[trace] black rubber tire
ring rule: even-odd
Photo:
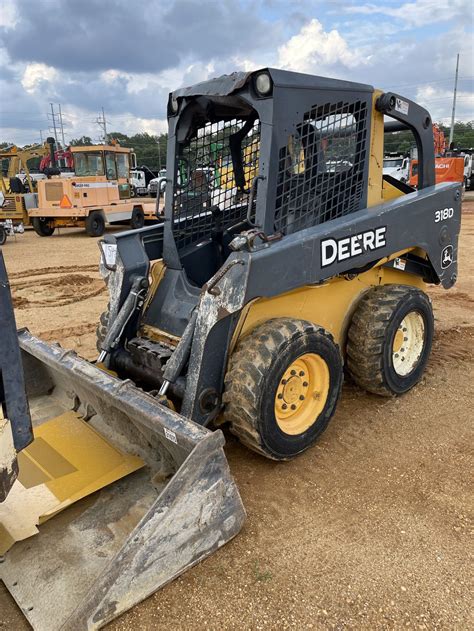
[[[434,331],[434,320],[430,298],[422,291],[413,287],[401,285],[386,285],[373,288],[363,296],[354,314],[348,331],[347,354],[347,368],[354,381],[361,387],[370,392],[383,396],[399,395],[411,389],[421,379],[430,355]],[[401,376],[393,368],[393,341],[399,326],[406,315],[413,311],[419,312],[424,322],[424,341],[420,356],[412,370],[407,375]]]
[[[110,305],[108,303],[106,311],[102,312],[99,319],[99,323],[96,329],[96,347],[99,352],[103,349],[101,348],[102,344],[105,339],[108,330],[109,324],[109,309]]]
[[[7,233],[4,227],[2,226],[0,226],[0,246],[4,245],[7,239]]]
[[[132,229],[142,229],[145,223],[145,216],[143,210],[140,208],[134,208],[132,212],[132,216],[130,221],[130,225]]]
[[[47,237],[53,235],[55,229],[54,225],[51,225],[51,221],[45,218],[37,217],[33,217],[32,220],[32,224],[35,231],[39,236],[43,237]]]
[[[99,211],[93,211],[87,216],[85,223],[85,229],[88,235],[92,237],[99,237],[103,235],[105,230],[105,221],[101,212]]]
[[[338,346],[328,332],[307,321],[280,318],[267,321],[241,340],[230,358],[223,398],[225,405],[224,418],[230,422],[230,430],[249,448],[273,460],[288,460],[309,448],[327,426],[334,412],[341,392],[343,377],[342,359]],[[274,403],[278,384],[287,367],[297,358],[309,352],[318,353],[325,361],[329,371],[329,390],[325,406],[312,425],[301,434],[289,435],[281,430],[275,418]]]

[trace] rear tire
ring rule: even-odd
[[[35,231],[39,236],[44,237],[52,236],[55,230],[55,226],[53,225],[51,220],[47,218],[38,217],[34,217],[32,220],[33,227]]]
[[[335,410],[341,390],[343,377],[342,360],[338,347],[328,332],[306,321],[279,318],[267,321],[241,340],[230,359],[224,390],[225,419],[230,421],[232,432],[251,449],[275,460],[288,460],[310,447],[327,426]]]
[[[0,246],[4,245],[7,239],[7,233],[4,227],[2,226],[0,226]]]
[[[134,208],[133,210],[131,219],[130,224],[132,229],[142,229],[145,223],[145,218],[143,210],[140,208]]]
[[[88,235],[92,237],[99,237],[103,235],[105,230],[105,221],[100,211],[93,211],[87,216],[85,223],[85,228]]]
[[[361,387],[369,391],[382,396],[398,395],[408,391],[419,381],[425,369],[431,350],[434,331],[434,319],[430,300],[425,293],[414,287],[399,285],[387,285],[374,288],[364,295],[355,312],[349,327],[347,349],[347,367],[354,381]]]

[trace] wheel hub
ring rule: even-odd
[[[288,434],[295,435],[306,431],[315,421],[324,408],[329,388],[329,368],[321,356],[312,353],[308,353],[298,358],[287,368],[282,376],[278,385],[275,400],[275,418],[281,430]]]
[[[421,356],[425,342],[425,326],[423,318],[420,313],[416,311],[412,311],[405,315],[399,326],[392,343],[392,359],[393,367],[396,373],[401,376],[406,376],[415,368]]]

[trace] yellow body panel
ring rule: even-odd
[[[426,285],[419,277],[390,268],[383,268],[379,266],[361,274],[350,280],[340,277],[336,277],[321,285],[311,286],[305,286],[290,292],[271,298],[261,298],[252,302],[243,310],[232,341],[232,349],[239,339],[250,333],[255,327],[269,319],[283,317],[306,320],[323,327],[332,334],[336,342],[344,349],[347,330],[349,323],[358,302],[365,292],[374,286],[386,284],[403,284],[422,288]]]
[[[374,90],[372,102],[372,111],[370,137],[370,151],[368,181],[368,191],[367,204],[369,208],[383,202],[382,186],[383,176],[384,135],[384,123],[383,114],[376,110],[375,105],[376,100],[383,92],[380,90]]]

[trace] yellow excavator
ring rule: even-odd
[[[24,226],[30,224],[28,210],[37,207],[37,182],[31,175],[28,163],[34,159],[42,159],[48,155],[48,146],[46,143],[19,148],[14,146],[0,151],[0,163],[2,167],[2,172],[0,180],[0,246],[4,243],[7,236],[23,232]]]

